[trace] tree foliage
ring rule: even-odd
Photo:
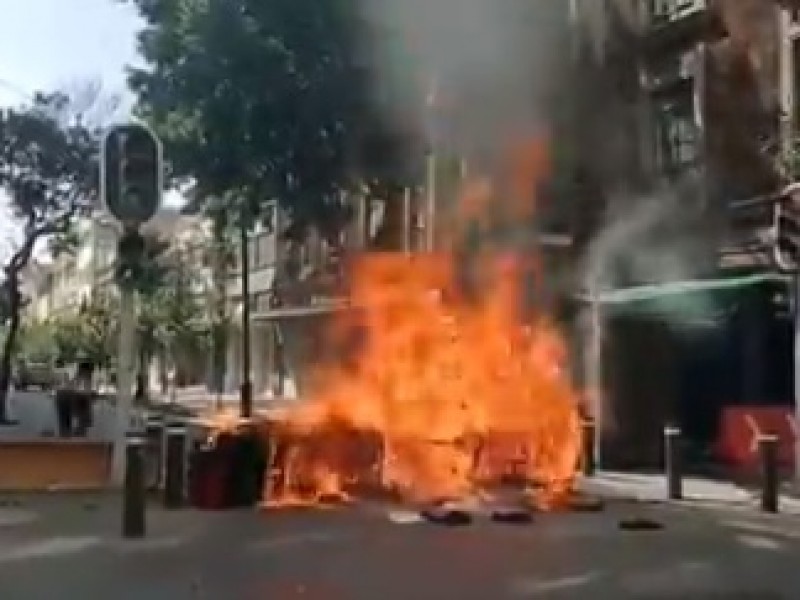
[[[145,237],[145,257],[139,279],[135,282],[139,299],[138,337],[139,341],[139,366],[137,380],[137,398],[142,399],[147,396],[147,373],[154,357],[160,357],[163,364],[180,367],[183,357],[196,351],[206,349],[210,341],[210,321],[205,304],[205,285],[194,257],[179,244],[171,243],[152,235]]]
[[[115,298],[108,293],[98,292],[83,303],[76,314],[57,318],[54,323],[56,327],[54,335],[60,358],[67,363],[75,363],[81,360],[88,360],[101,367],[106,368],[110,367],[116,352],[116,342],[118,338],[117,321],[116,316],[118,312]]]
[[[163,350],[169,351],[177,347],[202,344],[207,335],[209,321],[203,301],[203,283],[197,275],[197,265],[192,263],[182,250],[150,236],[145,243],[152,255],[148,261],[152,266],[148,279],[141,282],[139,289],[140,301],[140,336],[150,351]]]
[[[328,234],[340,230],[347,215],[339,193],[359,179],[369,179],[370,171],[386,172],[374,151],[367,161],[361,150],[369,139],[382,139],[384,147],[401,143],[386,133],[375,113],[362,40],[361,3],[342,0],[320,2],[316,0],[204,0],[133,0],[147,24],[139,36],[140,50],[148,66],[131,72],[130,83],[139,97],[139,109],[165,140],[173,176],[195,180],[199,199],[214,197],[226,199],[227,207],[239,209],[238,201],[247,201],[245,215],[266,218],[265,203],[277,197],[289,213],[296,232],[312,223]]]
[[[90,209],[96,201],[98,130],[85,124],[82,107],[77,107],[65,93],[49,94],[37,94],[32,105],[24,108],[0,110],[0,188],[9,198],[14,230],[19,231],[19,242],[3,266],[8,325],[0,359],[0,420],[5,420],[5,401],[9,386],[11,366],[21,319],[20,312],[24,304],[20,286],[22,276],[36,249],[43,242],[53,243],[55,248],[63,249],[70,240],[71,227],[76,217]]]

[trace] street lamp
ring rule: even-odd
[[[241,283],[242,309],[242,361],[241,365],[242,371],[242,380],[240,390],[240,411],[241,417],[246,419],[252,417],[253,401],[253,393],[251,377],[251,366],[250,341],[251,337],[250,324],[250,313],[249,250],[248,245],[249,241],[246,203],[243,203],[240,214],[239,232],[240,237]]]

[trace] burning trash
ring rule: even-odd
[[[566,346],[553,322],[525,306],[523,288],[529,262],[518,252],[481,249],[474,262],[472,292],[465,292],[456,251],[409,256],[389,253],[365,255],[352,265],[348,294],[353,308],[336,318],[327,341],[339,359],[314,373],[310,397],[269,428],[274,450],[265,490],[266,506],[309,505],[380,496],[418,505],[490,495],[499,488],[513,486],[525,496],[528,505],[545,510],[568,501],[580,456],[581,430],[575,392],[568,377]],[[474,194],[468,194],[471,219],[476,215]],[[529,179],[536,181],[542,174],[533,172]]]

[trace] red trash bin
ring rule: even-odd
[[[189,501],[191,506],[200,510],[220,510],[229,507],[227,484],[227,466],[215,447],[200,449],[194,452],[190,460],[189,477]]]

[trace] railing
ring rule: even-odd
[[[707,6],[706,0],[652,0],[650,7],[651,24],[658,25],[676,21],[705,10]]]

